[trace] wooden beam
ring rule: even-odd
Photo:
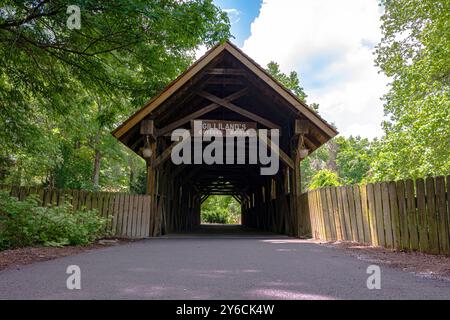
[[[231,196],[241,205],[242,205],[242,200],[236,195]]]
[[[170,146],[163,151],[160,156],[159,156],[153,161],[152,162],[152,167],[155,168],[159,167],[162,164],[169,158],[174,147],[180,143],[182,143],[182,139],[181,141],[175,142]]]
[[[136,152],[136,148],[139,144],[144,142],[144,135],[143,137],[142,135],[138,137],[138,140],[137,138],[130,147],[130,149]]]
[[[322,144],[318,142],[317,141],[316,139],[314,142],[307,136],[305,136],[304,139],[306,144],[308,144],[311,148],[312,149],[316,149]]]
[[[207,194],[203,196],[200,202],[202,204],[209,198],[210,194]]]
[[[210,112],[211,112],[220,107],[220,105],[213,103],[178,120],[172,123],[161,129],[157,130],[157,135],[162,136],[167,134],[178,128],[188,122]],[[249,89],[245,88],[224,98],[225,101],[230,102],[235,100],[247,94],[248,90]]]
[[[291,194],[292,192],[291,203],[292,217],[291,224],[294,228],[293,227],[294,236],[299,237],[304,235],[300,232],[305,228],[301,224],[304,220],[302,217],[302,208],[300,200],[301,192],[301,172],[300,163],[302,159],[300,157],[299,150],[301,146],[301,139],[298,139],[297,143],[292,151],[294,158],[294,168],[292,178],[292,187]]]
[[[239,78],[212,78],[206,81],[206,83],[209,85],[245,85],[246,83],[246,82]]]
[[[208,70],[207,69],[207,74],[214,75],[224,75],[243,76],[247,74],[247,72],[246,71],[241,69],[225,68],[212,68]]]
[[[227,101],[207,92],[203,91],[198,94],[207,99],[228,109],[250,119],[259,123],[271,129],[277,129],[281,131],[280,127],[272,122],[262,117],[235,105],[232,103]]]

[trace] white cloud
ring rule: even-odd
[[[229,8],[231,9],[223,9],[224,12],[226,12],[229,18],[231,25],[238,23],[240,20],[241,11],[238,11],[240,10],[233,8]]]
[[[197,60],[201,58],[208,50],[209,49],[205,46],[207,45],[200,45],[195,51],[195,57]]]
[[[272,60],[278,62],[284,72],[294,70],[298,71],[309,97],[307,101],[320,103],[320,113],[325,119],[336,124],[342,134],[348,136],[352,134],[371,138],[382,135],[380,124],[383,118],[383,108],[380,98],[386,91],[387,78],[379,73],[374,65],[373,46],[379,42],[381,35],[379,18],[382,13],[377,0],[347,0],[343,1],[329,0],[264,0],[260,13],[251,26],[251,36],[244,42],[243,50],[263,66]]]

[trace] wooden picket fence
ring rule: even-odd
[[[435,254],[450,254],[449,220],[450,208],[449,194],[450,186],[450,176],[432,178],[391,182],[385,182],[358,186],[328,187],[308,192],[302,199],[307,202],[302,208],[308,210],[311,221],[312,232],[313,238],[329,241],[337,240],[350,241],[402,250],[412,250]]]
[[[74,210],[97,210],[99,215],[109,219],[107,230],[114,236],[126,238],[144,238],[149,236],[154,233],[155,227],[155,220],[151,213],[151,208],[152,202],[150,196],[142,195],[133,195],[122,193],[96,192],[92,192],[77,190],[69,190],[51,189],[28,187],[21,187],[4,185],[0,185],[0,190],[5,190],[9,191],[11,195],[21,200],[32,194],[38,195],[39,205],[44,206],[52,205],[57,206],[67,201],[71,204]]]

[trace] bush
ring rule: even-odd
[[[326,169],[324,169],[319,171],[312,177],[311,182],[309,186],[309,190],[312,190],[324,187],[335,186],[340,186],[341,184],[339,180],[339,176],[336,173]]]
[[[227,224],[236,224],[240,223],[240,205],[233,197],[229,196],[211,196],[202,204],[201,209],[201,214],[202,222],[208,223]]]
[[[37,196],[29,196],[25,201],[20,201],[16,198],[12,197],[6,192],[0,190],[0,249],[15,248],[20,247],[37,245],[52,246],[77,245],[86,245],[103,236],[107,235],[105,228],[108,220],[97,215],[97,210],[85,211],[73,211],[71,204],[65,203],[64,205],[51,207],[39,207]]]
[[[230,218],[228,212],[224,210],[220,210],[220,207],[215,210],[202,211],[202,222],[211,223],[223,224],[227,224],[231,223]]]

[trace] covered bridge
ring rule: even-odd
[[[171,232],[187,231],[200,224],[200,205],[211,195],[231,195],[242,205],[242,224],[249,227],[300,237],[309,232],[308,217],[302,215],[300,176],[300,160],[338,134],[336,130],[296,96],[273,78],[260,66],[229,41],[214,47],[160,93],[113,132],[114,136],[136,153],[146,159],[148,172],[147,192],[152,198],[150,217],[152,221],[149,232],[149,236],[157,236]],[[178,142],[171,139],[171,133],[176,129],[191,129],[195,120],[200,120],[215,128],[242,126],[255,129],[279,129],[279,142],[277,146],[269,137],[264,141],[279,158],[279,169],[274,175],[261,175],[262,164],[222,160],[223,164],[174,164],[170,156]],[[257,152],[248,139],[245,144],[247,160],[251,152]],[[202,147],[206,148],[208,143],[203,142]],[[264,139],[258,134],[258,140]]]

